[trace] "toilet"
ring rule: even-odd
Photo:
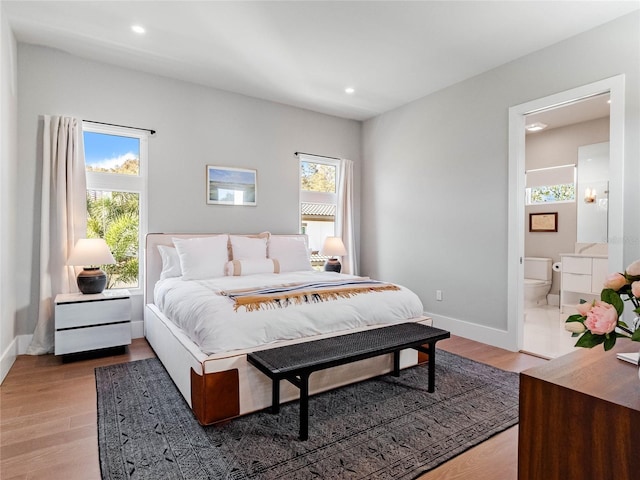
[[[532,308],[541,305],[547,305],[547,295],[551,289],[552,279],[552,259],[539,257],[524,257],[524,308]]]

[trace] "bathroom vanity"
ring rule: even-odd
[[[599,298],[603,288],[603,284],[608,273],[608,256],[597,254],[560,254],[562,267],[560,295],[560,305],[561,313],[576,314],[575,305],[580,304],[580,300],[590,301]]]

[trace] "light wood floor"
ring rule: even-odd
[[[94,367],[153,357],[154,353],[144,339],[136,339],[125,354],[65,363],[53,355],[39,356],[19,356],[0,388],[0,479],[5,480],[57,479],[72,480],[87,480],[100,479],[97,438],[96,395]],[[471,479],[476,480],[514,480],[517,475],[517,425],[471,449],[423,476],[419,480]],[[458,337],[437,343],[439,347],[457,354],[507,370],[520,371],[545,362],[541,359],[524,354],[510,352]]]

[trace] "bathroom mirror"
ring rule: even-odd
[[[577,243],[608,243],[608,204],[609,182],[609,142],[595,144],[578,147],[578,160],[576,190],[577,218]]]

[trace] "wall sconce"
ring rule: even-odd
[[[584,202],[587,203],[594,203],[596,200],[596,190],[593,188],[587,187],[585,190]]]
[[[67,265],[78,266],[83,266],[83,270],[77,275],[77,282],[79,290],[84,294],[97,294],[102,292],[106,286],[107,278],[105,272],[98,267],[98,265],[115,264],[116,262],[108,246],[104,240],[100,238],[93,238],[91,239],[79,239],[67,261]]]
[[[326,237],[326,238],[320,253],[322,255],[331,257],[326,262],[324,267],[325,271],[331,271],[339,273],[341,272],[341,264],[335,256],[343,256],[348,254],[341,238],[337,237],[331,237]]]

